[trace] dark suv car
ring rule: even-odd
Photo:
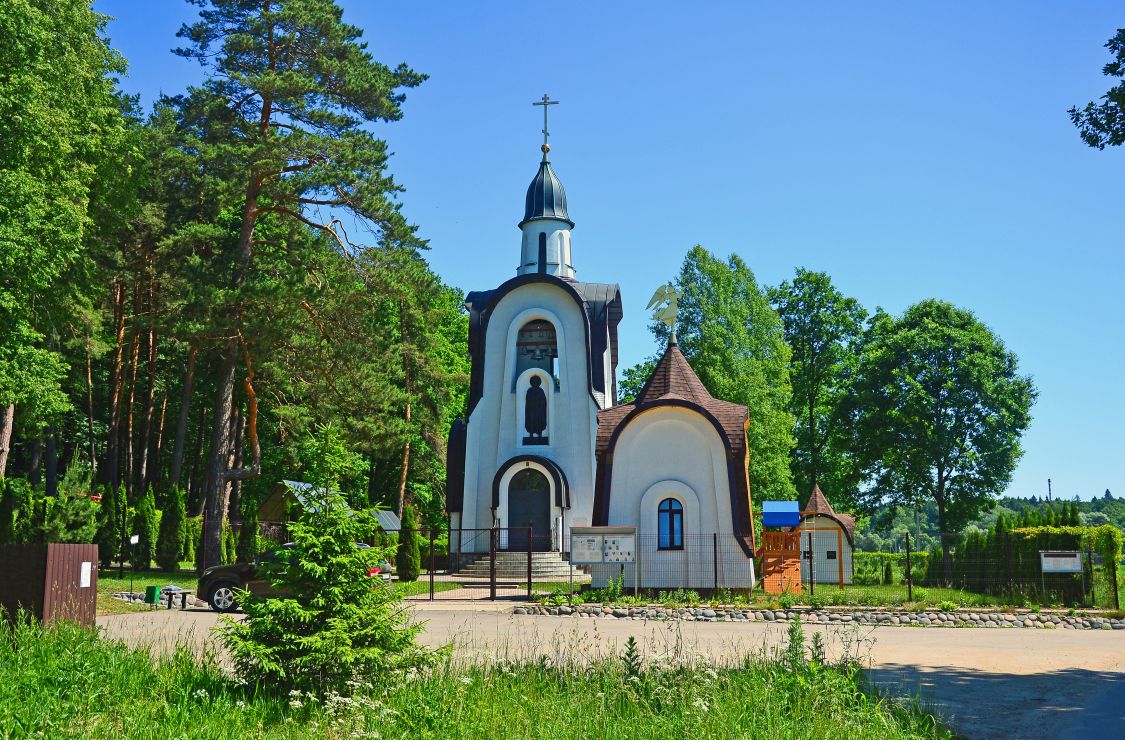
[[[284,595],[258,573],[258,565],[264,561],[278,559],[280,552],[293,546],[288,542],[280,549],[263,554],[252,563],[238,563],[227,565],[215,566],[205,569],[198,579],[196,595],[206,600],[213,610],[220,612],[230,612],[237,608],[236,591],[243,590],[255,595],[268,597]],[[369,569],[368,576],[386,580],[390,580],[390,567],[388,563]],[[357,543],[356,548],[369,548],[367,544]]]

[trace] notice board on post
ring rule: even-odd
[[[577,564],[634,563],[636,560],[637,526],[623,526],[617,527],[601,526],[599,527],[571,527],[570,534],[571,539],[570,562]]]
[[[1042,573],[1083,573],[1083,565],[1080,551],[1040,551]]]

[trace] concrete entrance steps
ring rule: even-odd
[[[570,564],[557,552],[534,552],[532,556],[532,580],[565,580],[571,575]],[[496,553],[496,573],[498,578],[508,579],[519,578],[526,580],[527,574],[527,552],[518,552],[502,551]],[[489,554],[483,553],[472,563],[457,571],[456,575],[471,577],[489,578],[490,574]],[[576,567],[574,572],[576,576],[585,574]]]

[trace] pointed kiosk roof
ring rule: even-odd
[[[802,517],[823,516],[833,520],[840,524],[848,535],[849,543],[854,545],[855,517],[848,514],[837,514],[817,484],[815,484],[807,502],[802,511]]]

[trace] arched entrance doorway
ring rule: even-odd
[[[533,533],[532,549],[536,551],[546,551],[550,549],[551,539],[551,506],[549,481],[543,473],[536,469],[528,467],[521,470],[512,477],[508,485],[508,527],[512,528],[508,534],[508,546],[510,550],[526,551],[528,547],[528,534],[524,528],[530,526]]]

